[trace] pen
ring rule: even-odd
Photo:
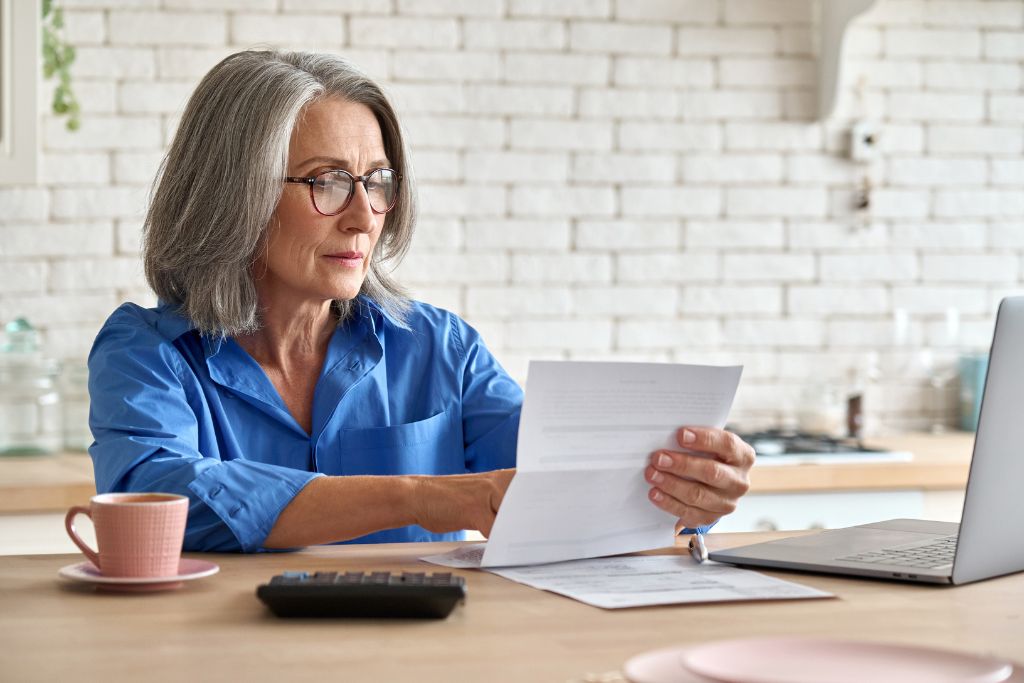
[[[689,543],[689,549],[690,553],[697,563],[704,563],[708,558],[708,554],[704,540],[703,534],[696,532],[691,537]]]

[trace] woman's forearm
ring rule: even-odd
[[[329,476],[316,478],[303,488],[282,512],[264,543],[265,548],[288,548],[347,540],[378,531],[416,524],[436,534],[473,528],[488,535],[503,497],[514,475],[513,469],[470,474],[427,476],[420,475],[370,476]]]
[[[313,480],[301,490],[281,513],[264,543],[264,547],[278,549],[328,543],[355,538],[377,531],[405,526],[417,523],[415,508],[415,482],[412,477],[398,476],[325,476]]]

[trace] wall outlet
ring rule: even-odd
[[[851,159],[862,162],[869,162],[874,160],[879,156],[880,136],[880,129],[874,121],[861,120],[854,123],[851,129],[850,152]]]

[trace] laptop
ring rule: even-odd
[[[959,585],[1024,570],[1024,380],[1024,296],[1003,298],[998,310],[962,515],[960,524],[902,518],[712,552],[710,559],[737,565],[858,576],[915,582]]]

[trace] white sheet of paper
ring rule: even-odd
[[[724,427],[743,368],[654,363],[531,361],[518,437],[516,474],[502,502],[480,566],[517,566],[626,553],[673,545],[675,517],[654,506],[647,498],[649,487],[642,475],[651,452],[661,448],[681,450],[674,436],[681,425]]]
[[[751,571],[713,562],[698,564],[687,555],[600,558],[526,567],[489,569],[492,573],[528,586],[556,593],[601,608],[609,609],[656,605],[736,601],[829,598],[832,594]]]
[[[607,609],[658,605],[751,600],[768,600],[830,598],[833,594],[768,576],[755,571],[712,562],[697,564],[689,555],[659,555],[597,558],[524,567],[486,568],[489,572],[531,587],[560,594],[591,605]],[[464,545],[447,553],[420,558],[430,563],[453,568],[479,568],[485,544]]]
[[[463,545],[450,552],[423,557],[419,560],[442,566],[461,569],[480,569],[482,560],[487,543],[476,543]]]

